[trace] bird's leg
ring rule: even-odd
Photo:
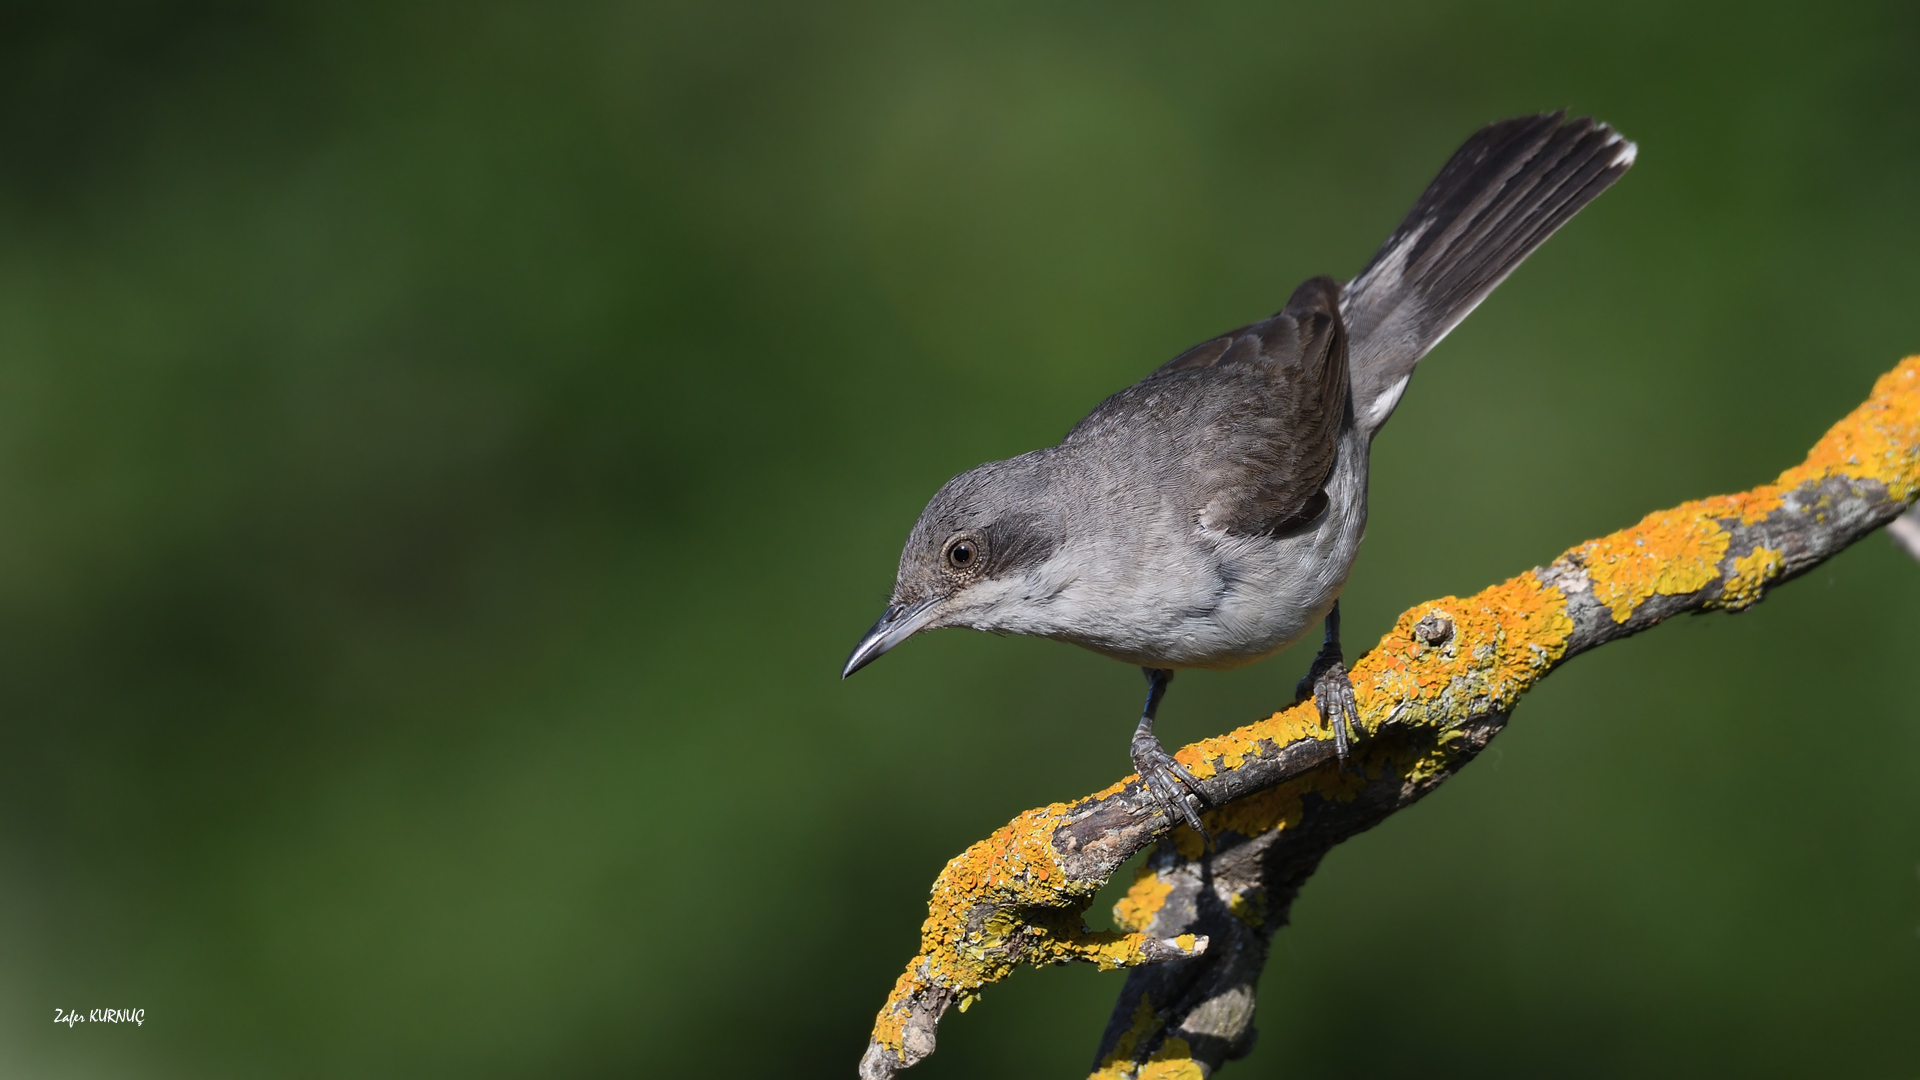
[[[1204,803],[1198,791],[1199,781],[1167,752],[1154,734],[1153,727],[1158,706],[1174,674],[1172,670],[1143,667],[1149,688],[1145,706],[1130,747],[1131,758],[1139,774],[1153,796],[1162,803],[1169,817],[1184,821],[1197,832],[1206,835],[1196,809]]]
[[[1322,718],[1332,728],[1337,757],[1344,764],[1354,739],[1358,717],[1356,700],[1351,680],[1344,665],[1339,631],[1340,617],[1337,600],[1325,620],[1325,640],[1307,674],[1296,687],[1296,702],[1312,697]]]

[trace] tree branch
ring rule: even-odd
[[[1172,829],[1135,776],[1085,798],[1028,811],[948,863],[934,883],[920,948],[879,1014],[860,1071],[865,1080],[888,1078],[932,1053],[939,1018],[1020,965],[1082,961],[1133,969],[1101,1043],[1095,1074],[1109,1080],[1199,1079],[1251,1048],[1255,989],[1272,932],[1286,922],[1292,899],[1329,849],[1432,791],[1486,746],[1526,690],[1574,655],[1686,612],[1746,609],[1767,590],[1805,572],[1867,533],[1897,518],[1920,492],[1920,355],[1878,379],[1870,399],[1829,431],[1801,464],[1754,490],[1689,503],[1570,550],[1553,562],[1464,599],[1449,596],[1411,609],[1351,670],[1361,712],[1362,741],[1349,770],[1335,764],[1331,737],[1310,701],[1182,750],[1176,756],[1201,782],[1215,853],[1187,828]],[[1163,840],[1115,911],[1121,932],[1090,932],[1082,917],[1097,890],[1123,862],[1155,840]]]

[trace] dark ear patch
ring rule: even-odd
[[[1051,555],[1059,540],[1036,519],[1023,516],[1009,516],[1001,518],[983,530],[988,539],[989,563],[985,569],[988,575],[997,575],[1015,567],[1043,561]]]

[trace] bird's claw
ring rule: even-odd
[[[1322,718],[1331,728],[1338,760],[1344,764],[1357,737],[1358,708],[1352,683],[1341,657],[1322,652],[1296,688],[1296,701],[1312,698]]]
[[[1138,741],[1132,747],[1132,759],[1140,776],[1151,794],[1171,819],[1184,822],[1204,837],[1208,836],[1199,816],[1198,808],[1206,804],[1199,792],[1199,781],[1167,751],[1155,742]]]

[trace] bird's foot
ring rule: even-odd
[[[1136,769],[1150,792],[1170,819],[1176,822],[1183,821],[1204,837],[1208,835],[1201,822],[1198,811],[1205,803],[1199,792],[1199,781],[1151,736],[1145,739],[1136,739],[1131,746],[1131,756]]]
[[[1339,653],[1323,650],[1316,658],[1306,675],[1296,687],[1296,702],[1312,698],[1322,718],[1332,728],[1338,760],[1344,764],[1356,739],[1358,717],[1357,702],[1351,680]]]

